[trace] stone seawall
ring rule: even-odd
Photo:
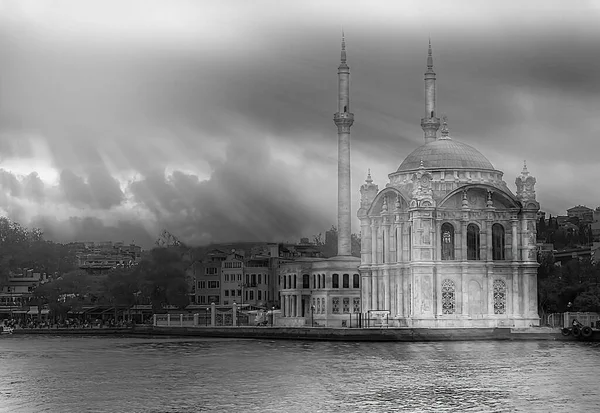
[[[475,328],[453,329],[401,328],[363,329],[341,328],[313,328],[305,327],[299,328],[285,327],[161,327],[144,326],[136,329],[136,334],[184,336],[231,338],[280,339],[306,340],[347,341],[396,341],[400,342],[451,341],[509,340],[576,340],[571,336],[563,337],[559,329],[541,328],[514,329],[508,328]],[[596,331],[594,337],[594,341],[600,341],[600,332]]]
[[[164,336],[187,337],[296,340],[347,341],[369,341],[373,342],[382,341],[409,342],[448,341],[516,340],[543,340],[578,341],[572,336],[563,336],[559,329],[543,328],[525,328],[521,329],[501,328],[430,329],[424,328],[382,328],[360,329],[351,328],[267,327],[182,327],[150,326],[145,325],[132,328],[56,329],[16,329],[13,334],[56,335],[111,335],[134,336]],[[595,330],[593,336],[588,341],[600,341],[600,330]]]
[[[135,328],[49,328],[35,328],[31,329],[25,328],[14,329],[13,334],[18,334],[25,335],[23,334],[36,335],[126,335],[135,334]]]

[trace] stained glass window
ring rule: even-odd
[[[500,224],[497,223],[492,226],[492,240],[493,260],[505,260],[505,234],[504,227]]]
[[[442,314],[454,314],[456,305],[456,298],[455,285],[453,281],[447,279],[442,282]]]
[[[502,280],[494,280],[493,285],[494,312],[494,314],[506,314],[506,283]]]
[[[441,240],[442,245],[441,246],[442,260],[454,260],[454,230],[453,226],[449,223],[444,223],[441,228],[442,235]]]

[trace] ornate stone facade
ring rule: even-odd
[[[360,312],[363,318],[385,317],[388,326],[433,327],[525,327],[539,324],[537,309],[536,215],[539,209],[535,196],[535,180],[525,168],[516,181],[517,193],[513,194],[503,179],[503,172],[498,170],[477,150],[450,137],[446,117],[437,118],[435,96],[435,76],[430,44],[425,76],[426,114],[421,120],[425,143],[408,155],[397,170],[389,175],[389,183],[381,190],[374,184],[370,172],[360,190],[361,259],[349,256],[350,223],[345,219],[350,197],[346,190],[349,184],[349,151],[350,129],[355,118],[349,111],[349,73],[344,48],[338,73],[340,89],[338,111],[333,118],[338,128],[338,212],[340,235],[339,256],[328,259],[305,259],[282,265],[279,276],[283,317],[277,322],[283,325],[310,325],[311,319],[320,326],[355,326]],[[441,124],[441,137],[436,136]]]
[[[426,116],[421,121],[426,143],[412,152],[389,177],[389,182],[383,190],[378,191],[370,176],[361,188],[361,202],[358,217],[361,223],[361,285],[362,313],[366,318],[371,312],[388,311],[390,315],[389,325],[419,327],[468,327],[523,326],[540,325],[537,310],[537,267],[535,241],[537,204],[534,188],[536,181],[525,168],[516,181],[517,195],[513,194],[503,180],[503,174],[475,149],[450,138],[446,118],[443,118],[441,137],[432,139],[436,131],[434,80],[430,45],[426,74]]]

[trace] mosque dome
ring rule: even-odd
[[[445,139],[441,138],[427,143],[419,147],[409,154],[398,168],[397,172],[402,172],[419,169],[422,161],[424,167],[428,169],[462,169],[495,170],[491,162],[476,149],[466,144],[450,139]]]

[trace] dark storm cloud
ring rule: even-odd
[[[229,145],[224,162],[216,166],[210,179],[201,182],[196,176],[177,171],[165,178],[164,173],[155,173],[131,184],[130,189],[136,202],[147,207],[157,218],[160,223],[182,239],[192,243],[233,240],[256,241],[260,240],[275,241],[303,235],[310,236],[327,228],[329,222],[326,216],[322,216],[319,208],[307,202],[307,197],[294,190],[301,180],[302,170],[281,174],[276,172],[285,169],[285,165],[273,160],[264,141],[257,139],[250,142]]]
[[[26,197],[31,200],[36,202],[41,203],[45,200],[45,185],[36,172],[32,172],[23,179],[23,192]]]
[[[32,219],[30,226],[43,229],[45,238],[54,240],[65,243],[85,240],[88,241],[121,241],[127,243],[133,242],[146,248],[151,248],[156,240],[157,235],[148,232],[139,221],[131,220],[120,220],[115,225],[105,224],[100,218],[90,217],[73,217],[63,220],[50,216],[37,216]]]
[[[67,169],[62,171],[60,177],[60,187],[64,194],[66,201],[72,205],[79,208],[84,208],[88,207],[102,209],[109,209],[120,204],[123,199],[123,194],[120,188],[118,181],[114,178],[104,169],[95,168],[89,173],[87,183],[83,177],[79,176]]]
[[[4,194],[8,193],[14,197],[19,197],[22,191],[21,184],[17,178],[13,173],[0,169],[0,185]]]
[[[26,11],[4,20],[0,28],[0,59],[3,63],[0,99],[0,160],[36,156],[36,138],[44,140],[60,178],[58,196],[33,175],[20,179],[7,172],[0,176],[1,187],[14,197],[27,196],[31,201],[72,205],[93,215],[116,208],[137,235],[166,228],[188,242],[236,239],[293,239],[326,230],[335,218],[335,192],[314,194],[335,185],[336,130],[332,120],[336,105],[341,23],[346,27],[348,58],[352,73],[351,108],[356,118],[351,134],[354,166],[379,168],[379,185],[383,188],[385,173],[394,171],[407,154],[423,143],[420,121],[424,111],[423,84],[428,33],[432,38],[438,89],[438,112],[447,114],[452,137],[479,148],[504,173],[510,186],[521,169],[506,170],[516,164],[513,158],[527,158],[540,186],[537,194],[544,207],[559,213],[576,203],[597,202],[599,195],[591,182],[576,190],[569,180],[596,166],[600,60],[594,52],[599,33],[594,6],[581,1],[569,6],[562,2],[489,4],[469,2],[389,3],[258,2],[249,5],[229,1],[212,6],[185,1],[169,9],[171,18],[160,21],[160,5],[148,0],[142,10],[109,2],[94,4],[96,15],[79,20],[84,11],[63,1],[28,20]],[[51,223],[56,234],[106,234],[113,228],[105,215],[89,222],[79,218]],[[143,222],[135,208],[127,213],[128,200],[147,215]],[[115,178],[132,181],[124,194]],[[363,176],[354,176],[354,200]],[[562,193],[563,200],[544,194],[544,190]],[[152,10],[151,25],[144,18],[146,10]],[[280,146],[267,148],[265,139]]]

